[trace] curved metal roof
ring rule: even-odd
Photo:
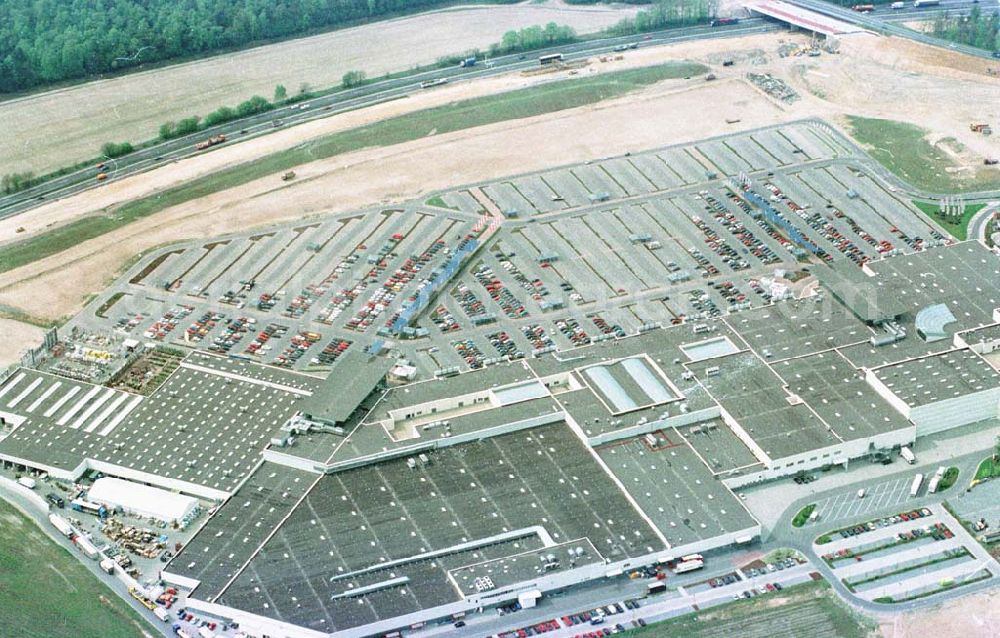
[[[924,308],[917,313],[915,320],[915,324],[919,334],[928,342],[936,341],[945,338],[948,334],[945,330],[945,325],[957,321],[946,304],[936,304]]]

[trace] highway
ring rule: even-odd
[[[209,128],[194,134],[163,142],[136,151],[122,158],[107,161],[108,180],[119,179],[158,167],[198,153],[194,148],[196,143],[214,135],[225,134],[228,141],[241,141],[269,133],[274,130],[403,97],[420,89],[420,82],[445,78],[450,82],[466,81],[520,70],[538,68],[538,56],[553,52],[562,52],[566,61],[580,60],[596,54],[610,52],[618,45],[639,42],[644,46],[713,37],[734,37],[779,30],[782,26],[759,18],[742,19],[737,25],[714,27],[704,26],[670,29],[642,35],[608,38],[565,45],[523,54],[511,54],[490,59],[470,68],[452,67],[421,72],[398,78],[376,81],[358,88],[339,91],[294,105],[277,108],[267,112]],[[0,218],[8,217],[55,199],[66,197],[104,184],[95,180],[98,171],[95,167],[87,167],[17,193],[0,197]]]
[[[523,54],[511,54],[484,61],[471,68],[454,67],[424,71],[397,78],[376,81],[359,88],[338,91],[297,104],[282,107],[257,115],[212,127],[194,134],[155,144],[118,159],[106,161],[108,180],[122,179],[197,154],[194,144],[214,135],[225,134],[228,141],[241,141],[270,133],[277,129],[405,97],[414,91],[420,91],[420,82],[444,78],[451,82],[465,81],[538,67],[538,56],[553,52],[563,52],[566,61],[580,60],[596,54],[611,52],[616,46],[637,42],[642,46],[680,42],[697,39],[745,36],[785,28],[779,23],[755,17],[742,19],[737,24],[717,27],[701,26],[669,29],[642,35],[607,38],[565,45]],[[990,52],[963,45],[956,45],[911,30],[894,23],[923,18],[940,10],[963,12],[974,6],[973,0],[943,0],[939,7],[915,9],[909,1],[905,9],[893,10],[884,4],[869,14],[863,14],[819,0],[788,0],[793,4],[880,32],[904,37],[981,57],[990,57]],[[63,198],[106,183],[96,181],[96,167],[87,167],[13,194],[0,197],[0,219],[12,216],[55,199]],[[980,5],[984,11],[994,10],[1000,0],[984,0]]]
[[[975,4],[979,4],[981,11],[986,14],[997,9],[998,5],[997,0],[985,0],[981,2],[974,2],[970,0],[942,0],[940,5],[921,8],[916,8],[908,1],[904,9],[894,10],[887,5],[881,5],[874,12],[862,13],[821,0],[786,0],[791,4],[864,27],[878,33],[903,37],[929,45],[952,50],[981,58],[994,58],[992,52],[975,47],[954,43],[907,28],[896,23],[928,18],[928,14],[933,15],[943,11],[963,13]],[[860,5],[864,0],[859,0]]]

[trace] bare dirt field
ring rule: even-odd
[[[427,137],[394,147],[363,150],[297,167],[298,179],[288,184],[272,176],[169,209],[54,256],[0,275],[0,301],[42,318],[57,318],[78,311],[85,295],[102,289],[136,253],[173,241],[218,234],[260,225],[420,196],[437,189],[514,174],[579,160],[693,140],[730,131],[818,115],[839,126],[848,114],[904,120],[930,128],[933,135],[953,137],[969,147],[1000,142],[970,134],[967,119],[981,108],[986,94],[996,95],[1000,82],[976,62],[899,40],[862,36],[844,38],[840,55],[779,58],[778,45],[791,39],[786,35],[763,35],[739,39],[704,41],[642,49],[613,64],[592,63],[592,71],[650,64],[671,59],[693,59],[713,65],[719,81],[671,80],[624,98],[550,115]],[[38,225],[33,216],[45,215],[50,224],[159,188],[176,180],[178,171],[192,176],[225,164],[296,144],[344,125],[345,117],[361,123],[371,113],[340,116],[241,144],[121,182],[112,189],[97,189],[0,224],[0,237],[9,237],[10,224]],[[777,102],[742,79],[748,71],[774,73],[799,91],[803,98],[791,105]],[[458,99],[503,83],[516,87],[528,80],[515,76],[491,85],[475,83],[416,98],[410,107],[427,105],[419,100]],[[734,67],[721,67],[722,59],[737,59]],[[725,119],[741,120],[728,126]]]
[[[995,636],[1000,632],[1000,591],[988,591],[981,593],[963,597],[929,609],[897,615],[880,620],[881,635],[885,638],[921,638],[927,635],[929,629],[933,629],[935,638],[967,638]]]
[[[24,352],[40,343],[44,334],[44,329],[17,321],[0,318],[0,360],[0,369],[20,360]]]
[[[554,21],[574,27],[580,33],[594,32],[638,11],[637,6],[571,6],[555,0],[538,4],[465,7],[392,20],[260,47],[240,52],[34,95],[0,104],[0,119],[6,134],[0,137],[0,174],[29,170],[41,173],[95,157],[102,143],[109,141],[141,141],[155,137],[160,123],[193,115],[203,115],[223,105],[233,105],[257,93],[269,98],[279,82],[295,93],[302,82],[319,88],[337,85],[346,71],[361,70],[373,77],[433,62],[439,57],[493,44],[508,30]]]

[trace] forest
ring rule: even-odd
[[[196,57],[215,52],[361,22],[382,17],[454,4],[456,0],[5,0],[0,3],[0,93],[23,91],[48,84],[95,76],[136,67],[145,63]],[[493,0],[500,3],[514,0]]]
[[[933,22],[933,35],[955,42],[974,46],[983,49],[994,51],[1000,50],[1000,12],[995,10],[988,13],[982,13],[978,5],[974,5],[967,17],[942,14]]]

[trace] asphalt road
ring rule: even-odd
[[[609,52],[619,45],[638,42],[645,46],[706,38],[743,36],[781,29],[780,25],[758,18],[744,19],[736,25],[715,27],[703,26],[665,30],[644,35],[610,38],[566,45],[524,54],[514,54],[493,58],[470,68],[454,67],[421,72],[400,78],[376,81],[359,88],[340,91],[250,117],[212,127],[191,135],[160,143],[106,163],[109,180],[119,179],[158,167],[198,153],[194,148],[196,143],[214,135],[225,134],[229,141],[240,141],[269,133],[276,129],[275,122],[281,122],[280,128],[404,97],[414,91],[420,91],[420,82],[442,78],[454,82],[470,80],[538,67],[538,56],[561,51],[567,61],[580,60],[596,54]],[[14,194],[0,197],[0,218],[7,217],[50,201],[102,185],[95,180],[98,169],[88,167]],[[307,103],[308,109],[299,108]]]

